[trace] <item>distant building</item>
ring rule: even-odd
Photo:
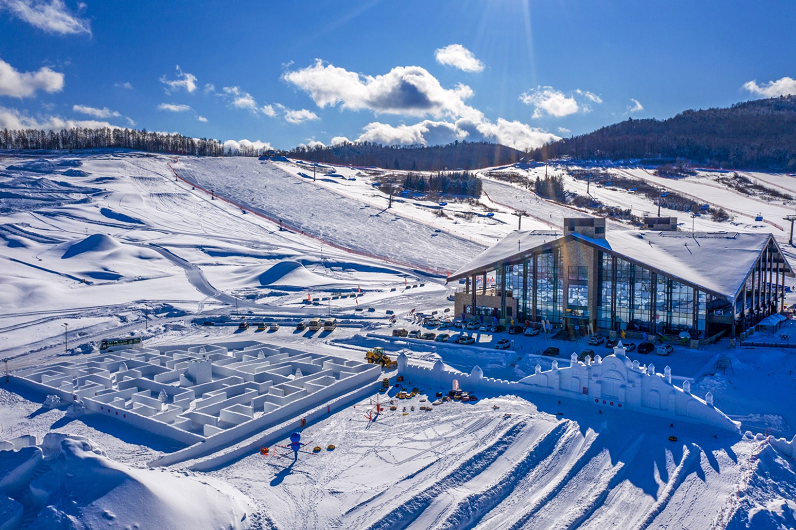
[[[645,217],[644,222],[646,229],[650,230],[665,231],[677,231],[677,217]]]
[[[507,322],[547,322],[570,329],[627,330],[655,333],[677,333],[688,330],[692,337],[709,336],[724,330],[737,334],[778,311],[784,300],[784,277],[795,275],[772,234],[683,232],[667,230],[606,230],[605,218],[564,218],[564,231],[516,231],[478,256],[448,278],[448,282],[465,278],[465,290],[455,295],[455,313],[468,319],[496,318]]]

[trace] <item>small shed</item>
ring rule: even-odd
[[[757,330],[763,332],[768,332],[773,333],[779,330],[787,319],[784,315],[776,313],[769,316],[760,321],[757,325]]]

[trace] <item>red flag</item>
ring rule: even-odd
[[[358,293],[361,293],[361,286],[358,286]]]
[[[407,285],[408,281],[407,283],[407,278],[405,278],[405,285]]]
[[[356,305],[358,305],[358,298],[355,298]]]
[[[307,301],[310,302],[311,300],[311,296],[308,292],[308,296]]]

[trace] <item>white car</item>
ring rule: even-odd
[[[510,345],[510,341],[507,339],[499,339],[495,345],[495,349],[508,349]]]
[[[536,328],[529,327],[524,330],[523,334],[526,336],[535,336],[539,334],[540,330]]]

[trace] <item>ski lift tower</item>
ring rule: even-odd
[[[796,221],[796,215],[789,215],[784,218],[783,219],[787,221],[790,221],[791,225],[790,232],[789,244],[793,247],[793,237],[794,225],[794,221]]]

